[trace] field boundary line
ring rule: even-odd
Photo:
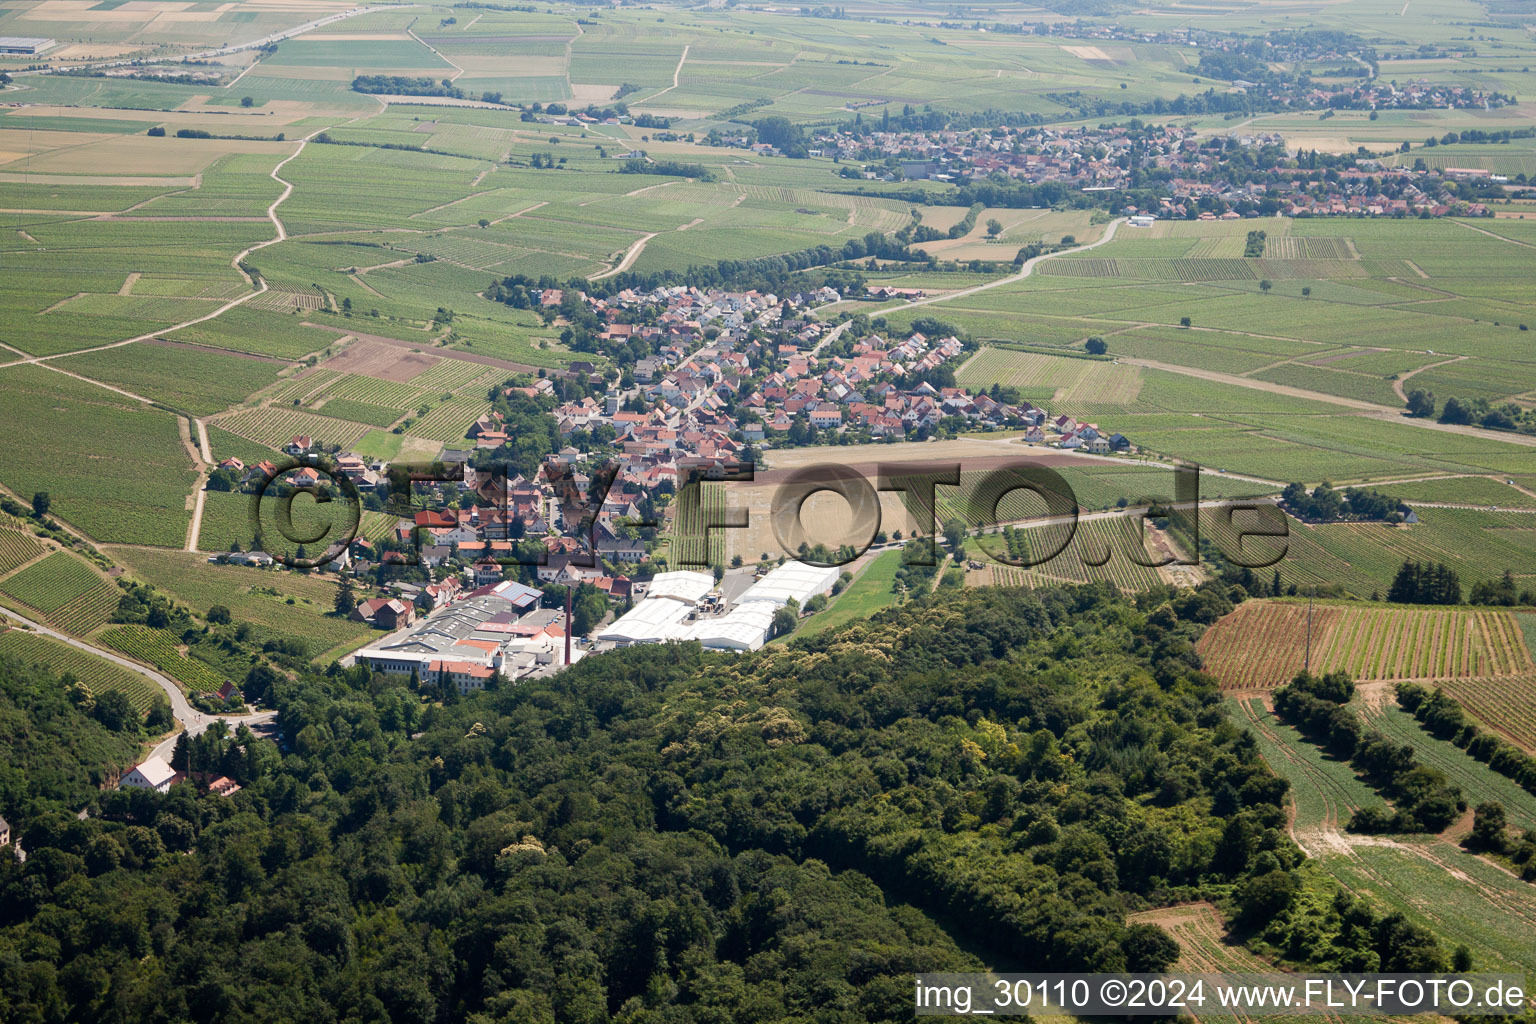
[[[1452,222],[1464,228],[1507,243],[1527,248],[1536,248],[1536,244],[1513,239],[1464,222],[1451,217]]]
[[[466,73],[465,70],[416,34],[413,27],[408,27],[406,31],[415,40],[455,69],[455,74],[449,79],[455,81]]]
[[[649,104],[666,93],[677,89],[680,84],[680,75],[692,44],[685,44],[674,72],[672,85],[664,88],[657,92],[645,98],[642,103]]]

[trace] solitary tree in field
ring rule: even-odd
[[[1192,325],[1192,318],[1186,315],[1181,317],[1180,322],[1181,327],[1186,328],[1190,328]]]
[[[1305,286],[1301,289],[1301,293],[1304,298],[1310,298],[1311,290],[1310,286]]]
[[[41,491],[35,493],[32,500],[32,505],[35,515],[40,518],[47,515],[51,507],[51,498],[48,491]]]
[[[357,603],[353,589],[349,580],[344,579],[335,596],[334,603],[334,611],[341,616],[348,616],[355,610]]]
[[[1085,343],[1085,349],[1089,354],[1098,355],[1104,355],[1107,351],[1107,344],[1103,338],[1098,336],[1094,336],[1087,339]]]
[[[1408,413],[1412,417],[1426,418],[1434,415],[1436,405],[1433,393],[1420,389],[1416,389],[1408,393],[1406,405]]]
[[[1260,290],[1266,294],[1272,289],[1272,282],[1267,279],[1262,279],[1259,283]]]
[[[988,238],[995,238],[1000,235],[1003,229],[1002,223],[995,218],[988,220],[986,227]]]
[[[240,102],[242,107],[248,108],[254,106],[254,98],[248,95],[243,97]]]

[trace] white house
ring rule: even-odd
[[[177,773],[166,761],[158,756],[152,756],[132,769],[121,778],[119,785],[125,788],[150,789],[162,793],[167,792]]]

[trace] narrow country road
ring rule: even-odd
[[[1094,242],[1051,253],[1046,253],[1028,260],[1012,275],[950,293],[925,297],[898,306],[871,311],[871,316],[884,316],[934,303],[951,301],[983,291],[1023,280],[1031,275],[1036,265],[1044,260],[1093,249],[1112,241],[1118,227],[1125,222],[1125,218],[1119,218],[1107,224],[1104,235]],[[825,346],[841,336],[852,321],[844,321],[823,337],[811,351],[813,357],[818,355]]]
[[[651,232],[640,238],[630,246],[618,264],[609,270],[593,276],[589,279],[595,281],[614,276],[630,268],[643,251],[647,243],[656,236],[657,232]]]
[[[924,297],[905,304],[877,311],[874,315],[887,315],[934,303],[953,301],[987,290],[1020,281],[1030,276],[1037,264],[1046,260],[1094,249],[1112,241],[1119,226],[1125,223],[1126,218],[1118,218],[1107,224],[1104,235],[1096,241],[1071,248],[1042,254],[1025,261],[1018,272],[1012,275],[950,293]]]

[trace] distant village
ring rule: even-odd
[[[1114,125],[1102,127],[1002,127],[936,131],[823,128],[812,137],[810,155],[832,157],[849,164],[843,176],[873,181],[1056,185],[1089,194],[1104,193],[1117,198],[1116,211],[1187,219],[1271,215],[1306,216],[1478,216],[1488,214],[1483,187],[1472,196],[1464,186],[1491,186],[1508,195],[1524,191],[1524,182],[1475,167],[1430,167],[1423,159],[1401,166],[1374,156],[1324,157],[1290,148],[1279,133],[1240,133],[1230,136],[1201,136],[1190,127]],[[1157,202],[1144,208],[1118,202],[1129,189],[1156,192]],[[723,140],[763,150],[744,135]]]

